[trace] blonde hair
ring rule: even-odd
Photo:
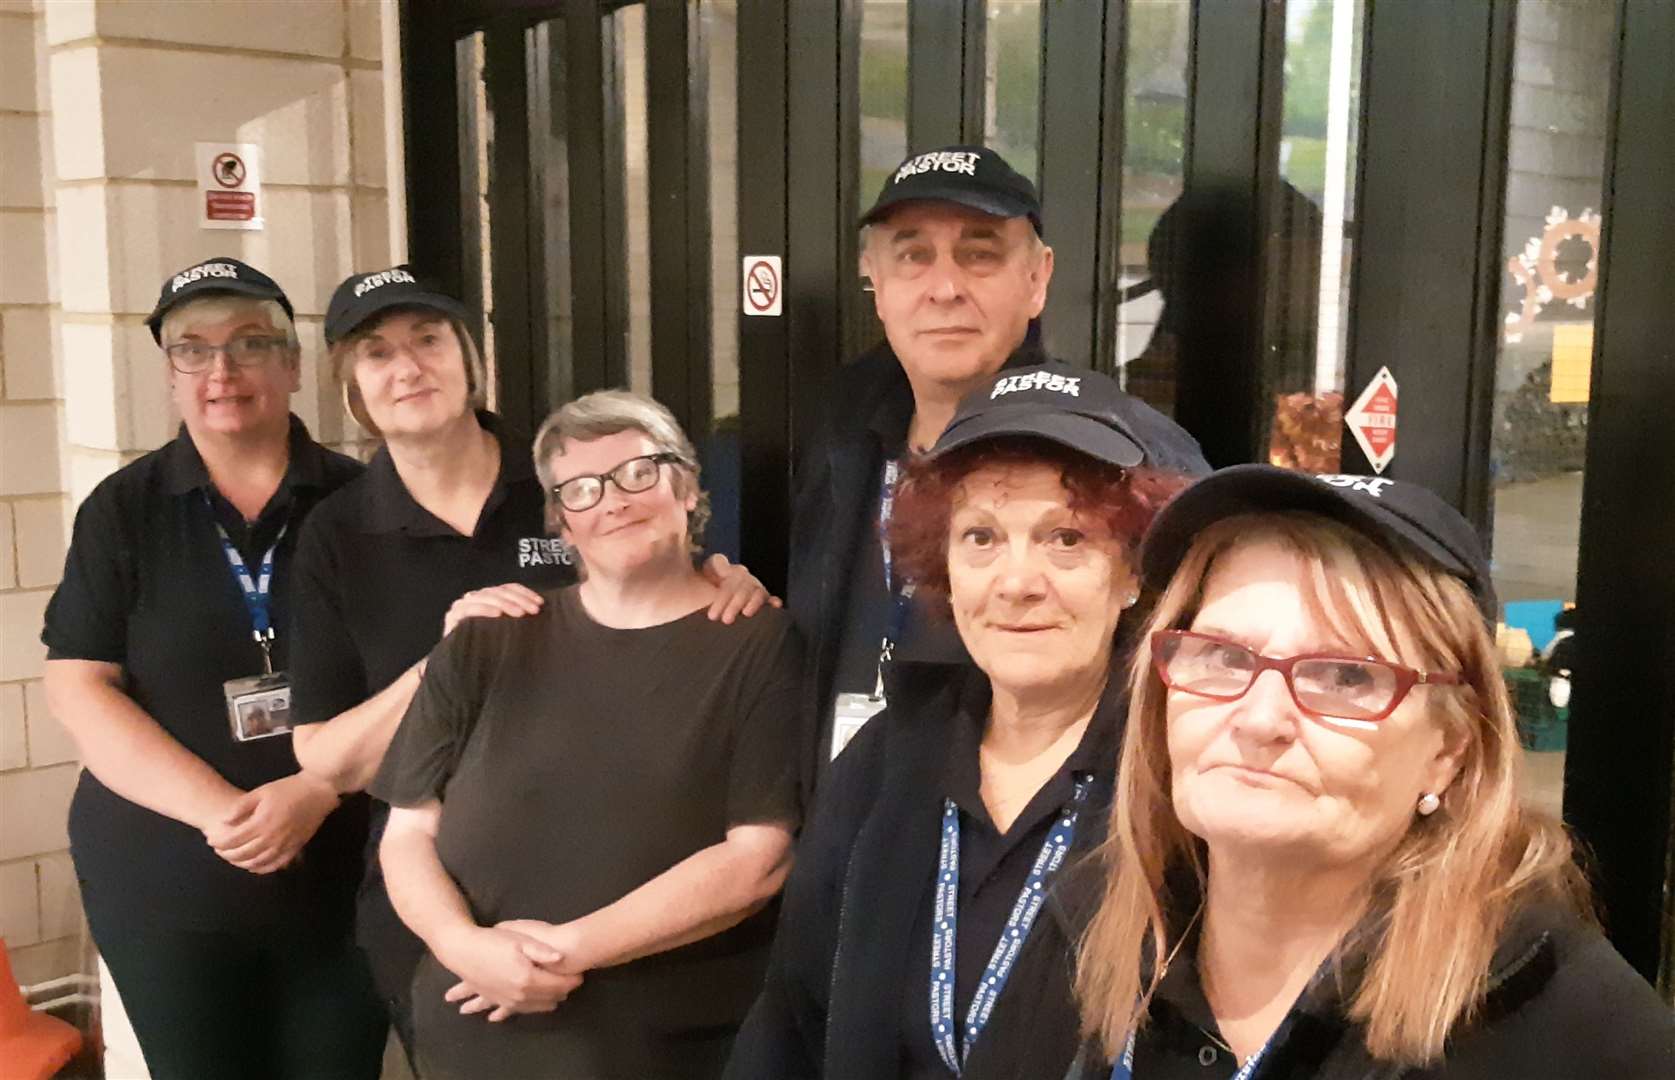
[[[436,309],[416,305],[385,309],[331,346],[329,357],[334,376],[339,383],[345,408],[360,426],[373,438],[382,438],[382,433],[368,412],[354,375],[356,354],[361,343],[373,336],[389,317],[405,312],[415,312],[431,316],[449,326],[460,346],[467,379],[467,407],[472,410],[485,409],[487,401],[486,369],[480,352],[469,329],[462,320]]]
[[[552,468],[552,458],[563,455],[566,441],[589,441],[626,431],[636,431],[648,437],[658,453],[672,454],[680,460],[671,477],[672,490],[679,498],[696,497],[697,505],[688,517],[688,545],[693,554],[701,550],[702,535],[710,517],[709,497],[699,485],[700,469],[694,447],[671,412],[651,397],[625,390],[616,389],[591,392],[556,409],[545,420],[535,436],[532,451],[536,469],[545,494],[546,518],[549,531],[557,536],[564,525],[564,512],[555,492],[556,476]]]
[[[1545,894],[1587,915],[1587,886],[1573,860],[1570,839],[1559,822],[1521,804],[1518,781],[1522,760],[1515,719],[1492,639],[1465,583],[1414,555],[1387,549],[1346,525],[1311,515],[1288,513],[1229,517],[1201,532],[1162,594],[1133,659],[1130,705],[1107,840],[1099,852],[1105,873],[1101,902],[1079,946],[1076,981],[1086,1035],[1098,1038],[1108,1056],[1120,1054],[1130,1032],[1147,1023],[1147,1005],[1173,952],[1187,934],[1205,891],[1207,861],[1204,843],[1181,824],[1172,804],[1170,763],[1166,745],[1166,690],[1152,668],[1150,632],[1187,626],[1201,604],[1205,582],[1218,558],[1236,545],[1275,540],[1303,560],[1308,606],[1346,642],[1420,669],[1463,672],[1464,686],[1436,689],[1430,706],[1451,745],[1460,749],[1459,770],[1437,814],[1416,819],[1373,876],[1362,929],[1339,945],[1336,961],[1360,961],[1364,971],[1347,1012],[1364,1027],[1367,1050],[1381,1060],[1412,1066],[1439,1060],[1451,1030],[1471,1018],[1487,993],[1492,952],[1514,913],[1530,899]]]
[[[163,316],[159,337],[164,346],[177,341],[191,326],[205,322],[220,322],[247,315],[253,312],[261,314],[275,332],[285,335],[288,358],[294,366],[300,360],[300,341],[292,318],[277,300],[227,292],[215,292],[187,300],[168,310]]]

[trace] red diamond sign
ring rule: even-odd
[[[1345,413],[1344,420],[1375,472],[1381,474],[1393,458],[1396,449],[1398,386],[1388,367],[1381,367],[1350,409]]]

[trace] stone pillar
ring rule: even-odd
[[[59,290],[56,269],[56,189],[53,170],[53,120],[42,4],[25,2],[0,5],[0,935],[6,939],[17,979],[28,985],[80,968],[83,950],[79,902],[67,855],[66,811],[77,773],[75,746],[47,712],[39,678],[45,651],[37,641],[44,608],[61,571],[66,529],[61,463],[64,407],[58,357]]]

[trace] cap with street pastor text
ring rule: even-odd
[[[228,293],[278,301],[288,316],[294,318],[294,309],[287,296],[272,278],[241,261],[230,257],[218,256],[199,262],[164,279],[156,305],[145,321],[156,342],[161,345],[161,326],[167,312],[187,300],[210,293]]]
[[[1102,373],[1055,360],[1033,366],[1006,368],[962,399],[951,422],[928,454],[931,459],[979,441],[1004,436],[1024,436],[1048,439],[1113,465],[1128,468],[1143,466],[1198,477],[1211,471],[1195,439],[1171,419],[1121,389],[1113,379]]]
[[[324,329],[327,345],[333,346],[379,313],[396,308],[424,308],[438,311],[461,320],[468,318],[465,306],[407,263],[386,269],[353,274],[336,288],[328,305]]]
[[[1159,588],[1167,584],[1200,533],[1215,522],[1237,515],[1302,511],[1345,523],[1388,549],[1413,551],[1467,584],[1480,609],[1491,622],[1498,612],[1490,565],[1476,531],[1456,509],[1423,485],[1389,478],[1338,474],[1314,475],[1264,464],[1243,464],[1218,470],[1178,495],[1156,517],[1142,545],[1141,572],[1147,585]]]
[[[892,208],[904,202],[928,200],[954,202],[1002,218],[1028,217],[1038,233],[1042,232],[1041,207],[1035,184],[1018,172],[996,151],[982,146],[958,145],[909,156],[888,176],[874,204],[860,219],[859,226],[875,224]]]

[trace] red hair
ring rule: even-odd
[[[915,583],[917,590],[936,601],[946,601],[950,588],[947,560],[951,517],[963,498],[962,487],[968,475],[987,467],[1045,466],[1058,469],[1071,511],[1102,523],[1130,556],[1161,506],[1191,483],[1191,477],[1146,467],[1124,468],[1096,459],[1051,440],[1025,436],[1004,436],[973,443],[932,460],[913,458],[907,462],[895,495],[888,536],[892,556],[904,579]],[[946,610],[946,603],[932,603],[937,610]]]

